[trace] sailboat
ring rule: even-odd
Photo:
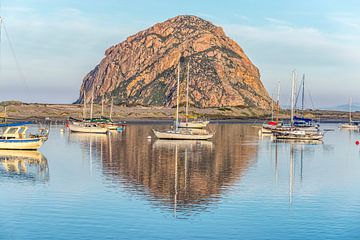
[[[359,126],[355,123],[352,120],[352,99],[350,96],[349,101],[349,123],[347,123],[341,124],[340,128],[344,129],[353,130],[359,130]]]
[[[75,119],[70,117],[67,122],[68,127],[71,132],[86,133],[94,133],[105,134],[108,132],[108,128],[106,127],[105,123],[99,123],[95,121],[91,121],[93,120],[93,111],[94,91],[94,87],[93,85],[91,103],[90,114],[90,118],[86,120],[86,94],[84,90],[84,101],[83,118],[85,119],[81,120]]]
[[[323,138],[323,133],[317,128],[311,126],[302,128],[295,125],[295,89],[296,73],[297,72],[293,71],[292,78],[291,99],[291,109],[290,126],[281,127],[277,128],[273,131],[274,136],[278,139],[291,140],[322,140]]]
[[[304,117],[304,113],[305,87],[305,74],[303,74],[302,81],[302,86],[301,90],[302,94],[302,98],[301,115],[300,117],[296,116],[294,116],[294,126],[298,127],[304,130],[311,131],[317,131],[319,127],[319,123],[313,119]],[[298,94],[296,99],[296,103],[297,101],[300,94]]]
[[[274,121],[274,102],[272,99],[271,114],[271,121],[269,121],[265,123],[264,122],[260,131],[260,134],[272,134],[272,133],[277,127],[281,126],[281,124],[278,120],[279,108],[280,108],[279,103],[280,105],[280,81],[278,82],[277,97],[277,106],[276,117],[276,121]]]
[[[197,131],[194,129],[187,128],[183,129],[179,129],[179,102],[180,80],[180,70],[181,62],[185,61],[184,60],[182,56],[178,64],[177,75],[177,95],[176,114],[175,125],[173,129],[164,131],[157,130],[153,130],[154,135],[159,139],[183,140],[207,140],[212,138],[213,134],[206,131]]]
[[[206,127],[209,123],[209,121],[195,120],[189,120],[189,85],[190,67],[190,62],[188,62],[187,69],[186,91],[186,101],[185,112],[186,110],[185,117],[185,121],[180,121],[179,124],[179,128],[206,128]]]

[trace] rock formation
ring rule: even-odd
[[[187,72],[187,65],[190,65],[190,105],[198,107],[238,106],[270,109],[271,99],[260,79],[259,71],[252,63],[238,44],[226,36],[222,28],[195,16],[179,16],[155,25],[128,38],[124,41],[107,49],[101,62],[89,73],[84,78],[80,92],[80,96],[76,103],[82,103],[85,95],[88,103],[94,90],[95,102],[100,102],[103,97],[107,103],[113,97],[115,104],[153,106],[174,106],[176,102],[176,89],[177,69],[180,57],[183,56],[185,60],[181,65],[181,93],[180,102],[184,103]]]

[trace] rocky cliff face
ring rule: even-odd
[[[106,50],[104,58],[92,71],[85,76],[77,103],[82,103],[85,95],[88,103],[91,98],[91,93],[94,89],[95,102],[100,102],[103,97],[107,103],[113,97],[116,104],[137,105],[175,106],[176,102],[177,68],[181,55],[185,61],[181,64],[181,93],[180,102],[184,104],[185,100],[187,69],[189,63],[190,95],[190,104],[197,107],[238,106],[264,108],[270,108],[271,100],[260,79],[259,71],[252,63],[238,44],[225,35],[222,28],[215,26],[211,23],[195,16],[178,16],[129,37],[124,41]]]

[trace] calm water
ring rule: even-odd
[[[275,143],[269,138],[259,138],[257,134],[258,129],[246,124],[211,125],[216,131],[216,138],[211,142],[184,142],[162,141],[147,138],[151,133],[151,128],[165,128],[167,125],[129,125],[124,132],[107,135],[96,135],[59,133],[60,126],[52,129],[50,139],[41,149],[41,153],[7,152],[0,151],[0,239],[241,239],[360,239],[360,148],[354,144],[360,137],[359,133],[338,130],[326,134],[324,144]],[[324,125],[325,128],[336,128],[336,125]]]

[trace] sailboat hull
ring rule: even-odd
[[[185,133],[170,131],[165,131],[165,132],[153,130],[153,131],[155,135],[158,139],[179,140],[207,140],[212,138],[213,136],[213,134],[199,134]]]
[[[0,149],[3,150],[36,150],[40,148],[43,144],[44,140],[41,138],[27,138],[25,139],[0,139]]]
[[[358,130],[359,128],[359,126],[351,124],[343,124],[339,127],[342,129],[354,130]]]
[[[92,126],[91,127],[87,126],[75,125],[71,124],[70,126],[69,124],[69,130],[72,132],[85,133],[89,133],[106,134],[108,131],[108,129],[104,127]]]
[[[276,139],[289,140],[322,140],[323,138],[323,134],[320,132],[314,133],[310,133],[303,131],[296,131],[296,130],[294,131],[285,132],[279,133],[279,132],[275,134]]]

